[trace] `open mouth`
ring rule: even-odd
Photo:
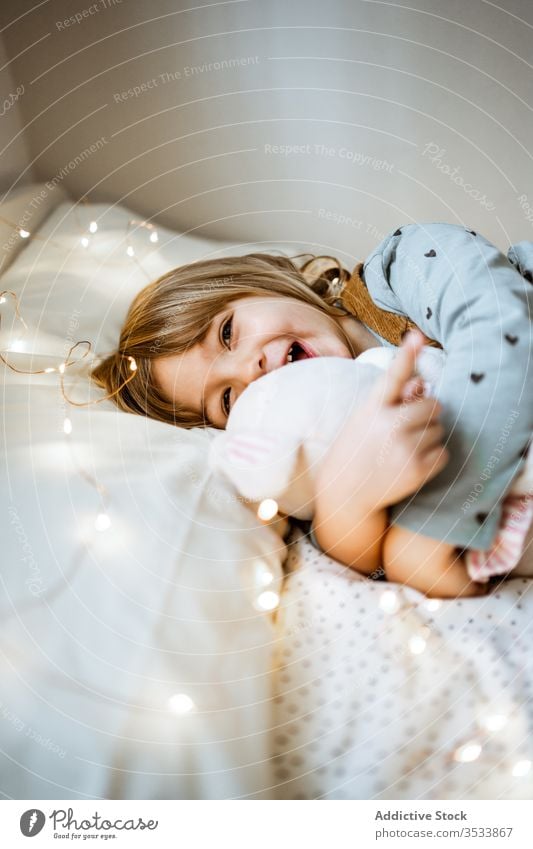
[[[316,355],[312,350],[298,341],[294,341],[287,352],[285,364],[309,358],[315,357]]]

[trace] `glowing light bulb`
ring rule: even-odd
[[[95,521],[95,526],[96,530],[103,532],[109,528],[111,524],[111,521],[108,515],[104,513],[99,513]]]
[[[257,598],[255,604],[256,608],[260,610],[267,611],[275,609],[278,606],[280,599],[278,594],[272,591],[263,591]]]
[[[98,225],[96,221],[91,221],[89,227],[90,234],[91,233],[96,233],[98,229]]]
[[[262,501],[259,505],[257,512],[258,517],[263,521],[267,521],[273,518],[277,514],[278,510],[278,504],[274,499],[268,498]]]
[[[131,257],[133,257],[135,253],[133,247],[130,245],[129,245],[126,250],[127,255]]]
[[[149,240],[150,238],[150,242],[155,243],[159,242],[158,241],[158,235],[157,231],[153,231],[150,235]]]
[[[426,606],[427,610],[433,612],[437,610],[441,607],[441,602],[437,599],[431,599],[426,602]]]
[[[416,634],[409,639],[409,648],[412,654],[417,655],[423,653],[426,647],[426,639],[420,634]]]
[[[49,367],[44,369],[45,373],[51,373],[56,371],[57,370],[53,367]]]
[[[522,777],[528,774],[531,768],[531,761],[526,759],[516,762],[512,769],[512,775],[515,777]]]
[[[262,587],[266,587],[273,583],[274,579],[274,575],[270,570],[263,559],[259,558],[253,562],[254,583],[259,592]]]
[[[9,347],[8,350],[14,352],[23,352],[25,349],[25,344],[24,340],[14,340]]]
[[[382,610],[387,613],[393,613],[397,611],[399,607],[399,602],[398,598],[397,593],[391,590],[387,590],[382,593],[379,601],[379,605]]]
[[[65,369],[65,363],[61,363],[58,368],[58,371],[62,374],[64,373]]]
[[[88,237],[85,236],[81,238],[81,243],[83,247],[87,248],[89,244],[89,240]]]
[[[129,368],[130,368],[131,371],[136,371],[137,369],[137,365],[135,359],[131,356],[129,356],[130,364]]]
[[[72,424],[70,419],[65,417],[63,425],[63,429],[66,434],[70,434],[72,431]]]
[[[457,762],[466,763],[475,761],[480,755],[483,747],[475,741],[470,741],[455,750],[453,757]]]
[[[187,694],[181,693],[176,693],[169,698],[167,703],[168,709],[177,714],[184,714],[190,711],[194,708],[194,702]]]
[[[508,719],[507,715],[501,713],[499,714],[495,713],[495,714],[485,716],[481,721],[482,727],[489,731],[497,731],[502,729],[507,723]]]
[[[0,303],[4,303],[6,302],[6,298],[2,296],[1,298],[0,296]]]
[[[29,238],[31,234],[30,233],[30,232],[22,228],[19,228],[19,234],[21,238]]]

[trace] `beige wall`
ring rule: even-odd
[[[19,105],[29,128],[25,134],[40,179],[58,175],[71,193],[123,203],[170,226],[228,238],[304,242],[321,251],[338,253],[347,261],[365,256],[391,228],[413,220],[442,220],[467,224],[502,246],[533,236],[533,77],[530,65],[533,4],[527,0],[502,0],[498,3],[426,0],[403,7],[401,3],[286,0],[229,2],[191,11],[179,11],[200,4],[169,2],[56,0],[26,15],[9,28],[8,50],[12,56],[42,39],[13,63],[15,78],[28,88]],[[14,19],[32,5],[6,0],[3,15]],[[78,12],[79,22],[65,20]]]
[[[23,125],[23,119],[20,107],[20,103],[26,92],[22,90],[21,81],[13,77],[11,70],[12,65],[6,50],[6,42],[0,37],[0,178],[0,198],[9,196],[14,184],[18,186],[25,185],[33,180],[33,168],[28,168],[29,156],[28,137]]]

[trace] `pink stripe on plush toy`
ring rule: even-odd
[[[245,460],[251,463],[257,463],[269,456],[271,451],[271,446],[275,441],[266,434],[262,434],[260,438],[249,435],[240,435],[230,437],[227,442],[227,450],[229,459],[237,458]]]
[[[484,583],[492,576],[506,574],[516,567],[523,553],[525,540],[533,520],[533,495],[508,495],[503,502],[500,526],[491,549],[485,550],[470,550],[466,552],[465,557],[467,570],[472,580]]]

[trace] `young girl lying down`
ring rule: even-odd
[[[186,427],[207,426],[223,429],[236,398],[256,378],[308,355],[353,358],[372,346],[401,344],[402,332],[416,325],[429,345],[443,346],[446,359],[436,399],[412,397],[422,382],[412,375],[416,343],[408,342],[383,380],[382,402],[374,404],[371,429],[360,415],[354,414],[333,445],[317,493],[315,523],[316,542],[335,558],[368,574],[383,566],[389,579],[407,582],[432,595],[473,595],[486,589],[469,578],[459,549],[487,550],[496,537],[502,514],[503,497],[524,463],[533,423],[533,385],[529,362],[533,305],[533,243],[523,242],[510,249],[507,257],[480,235],[455,224],[409,224],[388,235],[357,270],[358,289],[341,267],[333,284],[315,261],[299,267],[288,258],[257,254],[204,261],[175,269],[142,290],[134,300],[122,330],[118,350],[93,370],[94,379],[112,393],[120,408]],[[391,445],[384,466],[376,462],[384,442]],[[130,375],[128,355],[137,361],[136,377],[123,385]],[[357,486],[365,462],[365,491]],[[355,462],[353,445],[361,446]]]

